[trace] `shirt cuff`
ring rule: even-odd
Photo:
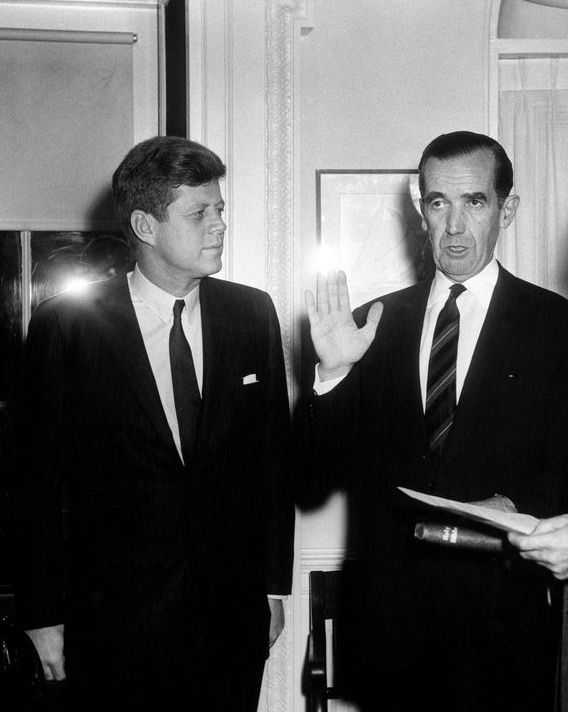
[[[288,596],[286,595],[271,594],[267,594],[268,598],[280,600],[286,600]]]
[[[341,376],[331,379],[325,381],[321,381],[319,377],[319,373],[318,369],[319,363],[315,367],[313,389],[316,395],[320,396],[325,394],[329,392],[334,388],[347,376],[349,372]]]

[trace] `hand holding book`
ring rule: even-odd
[[[400,491],[410,497],[433,507],[492,526],[507,532],[516,532],[522,534],[530,534],[540,521],[531,515],[515,512],[513,503],[502,495],[496,495],[492,498],[478,502],[464,502],[448,499],[402,487],[397,487]]]

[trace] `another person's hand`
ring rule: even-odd
[[[564,580],[568,578],[568,513],[554,517],[541,520],[529,536],[515,533],[509,533],[508,538],[511,544],[519,550],[521,557],[548,569],[558,580]]]
[[[322,381],[345,375],[354,363],[358,362],[367,351],[374,338],[383,310],[383,305],[379,302],[374,303],[369,310],[366,323],[362,328],[358,328],[352,317],[346,278],[344,271],[340,271],[330,277],[318,274],[315,299],[311,291],[305,291],[306,306],[310,324],[311,336],[319,361],[319,376]]]
[[[470,502],[470,504],[476,505],[498,510],[503,512],[516,513],[517,511],[515,504],[507,497],[499,494],[496,494],[488,499]]]
[[[285,621],[284,607],[281,599],[278,599],[269,597],[268,600],[270,611],[269,646],[272,647],[280,635],[284,627]]]
[[[64,624],[54,626],[29,630],[25,631],[33,642],[41,661],[46,681],[60,681],[65,679],[64,652]]]

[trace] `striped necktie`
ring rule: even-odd
[[[456,302],[457,297],[466,289],[462,284],[455,284],[450,287],[450,293],[446,302],[439,314],[435,327],[428,371],[425,416],[426,426],[430,450],[433,454],[440,455],[445,441],[452,424],[456,407],[456,365],[459,331],[459,313]]]
[[[194,453],[201,408],[201,398],[198,385],[190,346],[183,332],[181,320],[181,314],[185,306],[184,299],[179,299],[174,302],[173,315],[173,324],[169,338],[170,359],[174,399],[178,423],[182,454],[186,466],[188,466]]]

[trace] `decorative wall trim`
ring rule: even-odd
[[[307,0],[266,0],[266,32],[265,41],[266,61],[265,65],[266,139],[266,199],[265,203],[267,234],[266,265],[266,280],[267,290],[273,298],[280,319],[288,382],[292,383],[293,323],[294,208],[295,122],[294,102],[295,98],[295,42],[310,24]]]
[[[265,211],[266,239],[266,288],[273,298],[280,320],[288,383],[292,386],[292,370],[294,346],[294,236],[295,214],[294,210],[296,134],[295,130],[296,64],[295,48],[298,38],[305,33],[309,23],[308,0],[265,0]],[[301,683],[294,678],[294,663],[297,646],[304,647],[302,620],[296,620],[297,605],[292,600],[287,607],[287,622],[282,641],[278,642],[267,668],[259,710],[270,712],[290,712],[295,709],[296,688]]]
[[[234,0],[225,0],[225,73],[225,151],[226,165],[235,166],[234,123],[234,79],[233,74],[235,69],[234,54],[234,44],[235,40],[233,29],[235,20],[234,13]],[[234,208],[234,194],[233,171],[229,171],[224,181],[226,202],[228,207],[225,217],[229,237],[235,233]],[[229,280],[234,279],[234,240],[225,240],[224,257],[226,275]]]
[[[319,548],[317,549],[305,549],[301,551],[299,571],[300,579],[300,593],[302,597],[309,595],[309,573],[312,571],[335,571],[341,569],[344,560],[347,552],[342,548]]]
[[[164,6],[168,4],[169,0],[8,0],[7,4],[12,3],[21,5],[32,4],[42,6],[53,6],[84,7],[91,6],[109,8],[107,7],[124,8],[148,8],[152,9],[160,6]]]
[[[270,656],[266,665],[258,708],[259,712],[290,712],[293,708],[293,692],[291,682],[293,678],[293,655],[294,621],[293,607],[289,600],[284,602],[285,614],[285,629],[271,650]]]

